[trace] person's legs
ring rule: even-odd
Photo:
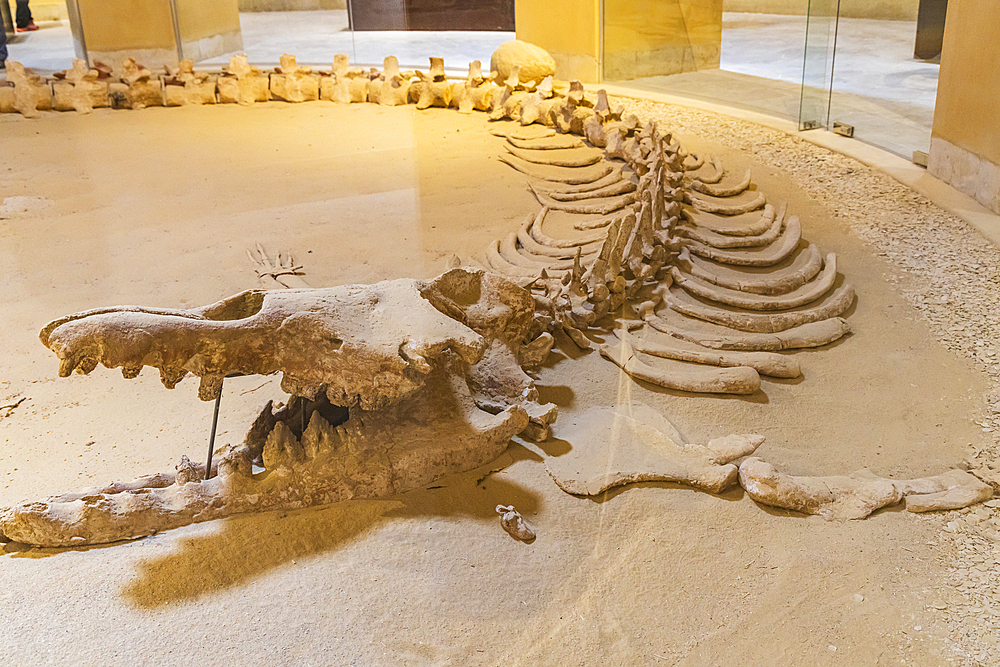
[[[16,13],[15,20],[17,29],[24,29],[34,21],[29,6],[29,0],[17,0],[16,5]]]
[[[4,64],[8,56],[6,36],[6,33],[2,24],[0,24],[0,69],[4,69]]]

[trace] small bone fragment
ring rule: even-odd
[[[512,506],[496,505],[496,511],[500,516],[500,523],[504,530],[514,538],[527,543],[534,541],[536,535],[532,526]]]
[[[745,202],[736,204],[730,204],[699,198],[691,197],[692,204],[696,210],[730,216],[742,214],[762,208],[766,205],[766,200],[763,193],[758,192],[755,197]]]
[[[744,394],[753,394],[760,389],[760,377],[757,371],[749,367],[718,368],[665,360],[653,366],[639,359],[629,343],[622,339],[618,344],[603,344],[600,349],[600,354],[614,363],[631,376],[669,389],[701,393]]]
[[[594,407],[579,415],[564,415],[555,428],[555,436],[572,444],[571,452],[560,456],[547,458],[545,462],[547,471],[561,489],[571,494],[594,496],[614,487],[637,482],[659,481],[685,484],[710,493],[719,493],[735,485],[738,478],[737,468],[732,461],[753,453],[765,440],[760,435],[734,435],[710,441],[707,445],[683,444],[677,431],[656,411],[640,402],[618,408]]]

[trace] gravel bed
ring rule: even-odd
[[[978,422],[985,435],[982,446],[969,445],[968,464],[971,470],[1000,491],[1000,258],[1000,252],[971,225],[935,206],[931,201],[887,175],[849,157],[822,148],[800,138],[745,121],[685,107],[618,98],[619,102],[643,120],[656,120],[660,128],[721,143],[794,176],[798,186],[848,224],[854,233],[893,266],[888,280],[925,319],[933,335],[949,349],[972,358],[979,369],[988,375],[992,388],[985,398],[985,417]],[[936,611],[947,630],[958,665],[1000,665],[1000,498],[984,504],[940,516],[941,532],[936,546],[955,586],[946,599],[928,599],[928,607]]]

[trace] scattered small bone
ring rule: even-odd
[[[611,488],[637,482],[661,481],[685,484],[710,493],[719,493],[736,485],[739,471],[732,461],[751,454],[763,443],[765,437],[757,435],[733,435],[712,440],[707,445],[685,444],[674,427],[656,410],[637,402],[616,408],[602,406],[591,408],[582,414],[565,417],[556,425],[555,436],[569,442],[573,448],[569,453],[545,459],[546,470],[562,490],[575,495],[596,496]]]
[[[500,516],[500,521],[501,525],[506,532],[514,538],[527,543],[531,543],[536,537],[533,526],[524,519],[521,514],[514,509],[514,506],[496,505],[496,511]]]
[[[254,265],[257,276],[265,289],[286,288],[307,288],[311,287],[301,276],[302,266],[296,263],[293,257],[289,254],[280,252],[272,259],[261,244],[257,243],[254,250],[247,250],[247,256]]]

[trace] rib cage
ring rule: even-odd
[[[540,319],[550,331],[561,330],[580,348],[592,345],[585,330],[614,316],[615,337],[600,346],[600,353],[633,377],[675,390],[715,393],[753,393],[760,388],[760,374],[793,379],[801,374],[798,362],[777,352],[828,345],[851,331],[844,317],[855,300],[854,290],[837,271],[836,256],[802,240],[800,219],[756,189],[750,171],[733,175],[713,156],[688,155],[668,134],[612,109],[603,90],[594,104],[579,96],[573,116],[585,115],[584,143],[556,142],[554,130],[524,127],[504,133],[503,161],[525,175],[541,209],[516,231],[490,245],[486,253],[487,267],[516,279],[534,292]],[[572,233],[554,237],[544,224],[552,210],[571,217]],[[565,111],[538,119],[571,134],[575,128],[559,122]],[[603,148],[603,160],[593,162],[595,148]]]

